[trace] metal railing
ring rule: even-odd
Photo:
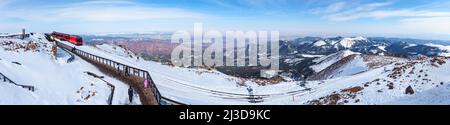
[[[28,85],[24,85],[18,84],[14,82],[3,74],[1,72],[0,74],[0,78],[1,76],[0,80],[4,80],[2,81],[5,82],[10,83],[23,88],[28,89],[28,90],[33,92],[35,91],[35,87],[33,86]]]

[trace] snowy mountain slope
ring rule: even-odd
[[[313,45],[319,47],[327,44],[325,41],[321,40],[318,41],[313,43]]]
[[[351,75],[362,72],[368,70],[368,69],[361,57],[355,54],[344,57],[319,72],[309,77],[308,76],[308,80],[320,80],[329,79],[337,77]]]
[[[338,42],[340,43],[336,45],[334,46],[338,47],[337,45],[339,45],[345,48],[349,48],[353,46],[356,42],[365,41],[367,41],[367,38],[361,37],[353,37],[355,38],[349,37],[351,38],[345,38]]]
[[[424,45],[427,45],[425,46],[436,47],[440,49],[445,51],[438,54],[441,56],[450,57],[450,46],[442,45],[435,44],[429,43]]]
[[[406,61],[406,59],[395,57],[388,56],[374,55],[358,54],[354,54],[345,57],[337,61],[319,72],[314,74],[307,79],[312,80],[322,80],[340,77],[345,76],[349,76],[363,72],[397,62],[401,62]]]
[[[330,85],[320,93],[312,93],[314,99],[303,103],[305,104],[415,104],[419,101],[424,101],[417,104],[448,104],[448,94],[450,90],[441,88],[447,88],[450,83],[450,78],[446,77],[449,73],[450,65],[448,62],[450,59],[438,58],[431,59],[410,61],[402,63],[398,63],[385,66],[387,70],[384,70],[384,67],[376,69],[349,77],[342,77],[337,79],[324,81]],[[439,93],[433,91],[443,92]]]
[[[1,46],[0,53],[2,60],[0,60],[0,71],[16,83],[35,86],[36,92],[11,91],[16,89],[8,89],[14,87],[9,85],[1,85],[3,89],[11,90],[9,91],[0,91],[1,95],[4,96],[0,104],[86,104],[100,104],[105,105],[110,94],[110,89],[105,82],[101,80],[88,75],[84,71],[92,72],[101,76],[105,76],[104,80],[116,86],[114,95],[113,104],[127,104],[128,96],[127,92],[128,86],[114,78],[108,77],[101,73],[98,69],[77,57],[71,64],[65,61],[70,57],[68,53],[59,49],[58,52],[58,60],[52,59],[50,52],[51,44],[43,36],[43,34],[37,34],[25,40],[13,39],[0,39]],[[134,99],[138,101],[133,103],[139,104],[138,99]],[[17,96],[22,96],[19,98],[12,98]],[[16,86],[15,88],[24,89]],[[29,45],[35,45],[35,48]]]
[[[315,72],[319,72],[331,65],[335,63],[343,58],[347,57],[347,56],[355,54],[359,54],[354,52],[353,52],[349,50],[345,50],[336,53],[321,57],[314,60],[312,61],[316,63],[315,65],[309,67],[312,68]]]

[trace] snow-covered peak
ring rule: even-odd
[[[343,57],[344,57],[355,54],[361,54],[361,53],[350,51],[352,50],[345,50],[338,52],[339,55]]]
[[[319,47],[327,44],[325,41],[321,40],[317,41],[312,45]]]
[[[339,43],[342,47],[347,48],[348,48],[352,47],[355,43],[359,41],[364,41],[368,39],[364,37],[359,36],[361,37],[355,37],[343,38]]]

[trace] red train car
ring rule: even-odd
[[[75,35],[66,34],[57,32],[54,32],[50,34],[52,36],[50,37],[56,38],[63,41],[67,41],[72,43],[76,45],[83,45],[83,42],[82,37]]]

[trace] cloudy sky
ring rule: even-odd
[[[384,36],[450,40],[450,1],[446,0],[103,0],[0,0],[0,32],[17,32],[22,28],[37,32],[45,32],[58,31],[72,33],[115,33],[190,30],[195,22],[202,22],[205,30],[210,29],[225,31],[230,30],[279,30],[281,35],[310,36]]]

